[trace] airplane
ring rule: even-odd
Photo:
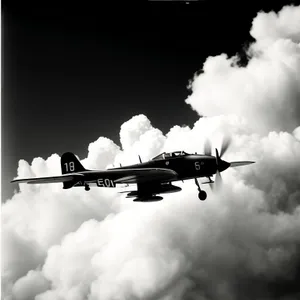
[[[204,147],[204,154],[189,154],[184,151],[164,152],[158,155],[146,162],[142,162],[139,155],[140,163],[127,166],[122,166],[115,168],[111,168],[104,170],[86,170],[74,154],[70,152],[64,153],[61,158],[61,165],[62,175],[58,176],[15,179],[10,182],[15,183],[39,184],[63,182],[63,189],[69,189],[75,187],[84,187],[86,191],[90,191],[90,185],[95,184],[99,187],[114,188],[119,184],[137,184],[137,190],[131,191],[124,191],[119,193],[127,193],[126,198],[136,198],[132,201],[145,202],[159,201],[163,199],[159,194],[178,192],[182,190],[181,188],[172,184],[172,182],[194,179],[198,190],[198,198],[203,201],[207,198],[207,193],[201,189],[197,178],[205,177],[209,180],[201,184],[214,184],[218,190],[222,181],[221,172],[231,167],[246,166],[255,162],[251,161],[225,162],[222,158],[230,143],[230,138],[226,137],[221,146],[220,155],[216,148],[214,157],[211,153],[211,143],[207,140]],[[215,174],[215,182],[210,178]]]

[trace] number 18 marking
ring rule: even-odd
[[[65,165],[66,172],[71,172],[75,171],[75,165],[73,161],[72,161],[68,163],[63,164]]]

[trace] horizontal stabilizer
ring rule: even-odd
[[[248,165],[256,162],[250,161],[239,161],[237,162],[230,162],[230,167],[235,167]]]
[[[79,180],[85,175],[77,173],[73,173],[71,174],[66,174],[58,176],[46,177],[27,178],[21,179],[15,179],[10,182],[12,183],[19,183],[38,184],[53,183],[66,182],[75,180]]]

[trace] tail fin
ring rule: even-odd
[[[74,154],[70,152],[67,152],[63,154],[61,158],[61,168],[62,174],[70,173],[74,173],[84,171],[86,170]],[[76,184],[78,184],[78,180],[75,180],[71,181],[63,182],[63,187],[64,189],[68,189],[72,187]],[[83,185],[83,183],[79,184],[82,185]]]
[[[83,171],[87,171],[86,170],[74,154],[70,152],[67,152],[63,154],[61,158],[61,166],[62,174],[70,173],[74,173]]]

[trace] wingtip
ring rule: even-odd
[[[22,183],[22,180],[20,179],[13,179],[15,180],[11,180],[10,183]]]

